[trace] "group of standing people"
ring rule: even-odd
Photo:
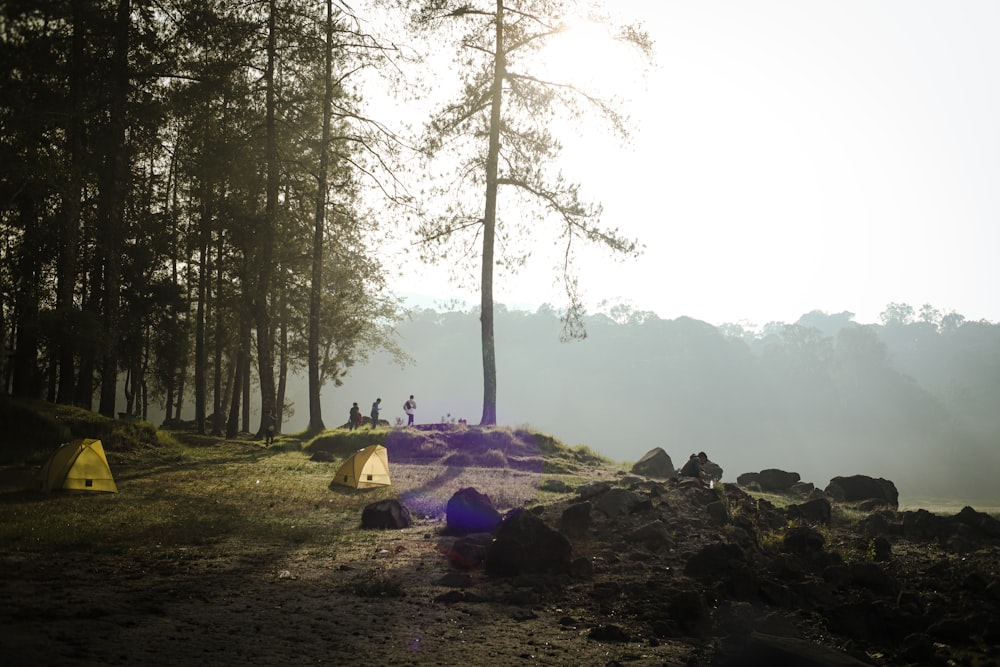
[[[354,402],[349,413],[348,429],[353,430],[361,427],[363,423],[363,418],[357,402]],[[408,426],[413,425],[415,417],[415,412],[417,405],[413,395],[410,395],[408,400],[404,404],[404,410],[408,417]],[[370,414],[371,422],[371,428],[378,426],[382,400],[379,396],[372,405]]]

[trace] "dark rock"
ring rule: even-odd
[[[826,541],[825,537],[813,528],[802,526],[789,528],[786,532],[783,538],[783,546],[790,551],[801,553],[810,553],[822,551]]]
[[[706,637],[711,633],[713,624],[709,607],[703,595],[693,590],[684,590],[671,597],[668,604],[668,613],[675,622],[681,633],[687,636],[698,637]]]
[[[704,547],[688,559],[685,568],[685,574],[694,578],[711,580],[727,576],[734,570],[735,565],[745,561],[745,554],[741,548],[734,544],[714,543]]]
[[[365,529],[400,529],[410,527],[412,523],[411,514],[407,508],[394,499],[388,499],[369,504],[362,510],[361,527]]]
[[[459,535],[483,532],[492,532],[500,524],[501,516],[488,496],[479,492],[473,488],[463,488],[458,491],[449,499],[446,510],[447,514],[446,519],[447,529],[450,533]]]
[[[560,479],[549,478],[544,480],[539,486],[539,490],[554,493],[569,493],[574,489],[564,481]]]
[[[986,513],[979,512],[966,505],[954,518],[955,521],[975,529],[978,535],[989,540],[996,540],[1000,539],[1000,521]]]
[[[958,617],[947,617],[934,621],[927,629],[927,633],[938,640],[953,644],[961,645],[970,643],[973,635],[976,631],[985,627],[985,621],[976,625],[970,624],[970,619]]]
[[[462,603],[476,603],[486,601],[482,597],[470,591],[456,590],[451,590],[435,597],[433,602],[447,604]]]
[[[608,491],[599,497],[593,507],[609,518],[616,518],[625,516],[632,513],[636,508],[640,506],[642,499],[632,491],[626,489],[616,488]]]
[[[868,664],[840,651],[797,638],[771,635],[755,632],[747,638],[725,644],[712,663],[714,667],[863,667]]]
[[[890,560],[892,556],[892,546],[888,539],[882,536],[877,536],[872,539],[870,545],[872,556],[876,561],[883,562]]]
[[[444,551],[452,565],[464,569],[475,569],[485,562],[487,550],[493,539],[492,533],[472,533],[455,540],[449,547],[442,549],[440,545],[438,549]]]
[[[676,476],[676,470],[669,455],[659,446],[648,452],[637,462],[632,467],[631,472],[636,474],[654,478],[665,479]]]
[[[950,535],[953,529],[952,524],[946,518],[938,516],[924,509],[919,509],[915,511],[901,513],[902,533],[907,539],[921,541],[945,541]]]
[[[493,575],[510,576],[526,573],[568,573],[572,549],[566,537],[551,528],[539,518],[521,509],[515,509],[506,516],[496,532],[496,536],[487,551],[485,566],[487,572]]]
[[[623,643],[632,641],[631,637],[624,629],[617,625],[611,624],[597,626],[591,629],[588,635],[589,638],[599,641],[604,641],[619,642]]]
[[[801,497],[808,498],[813,497],[818,492],[813,483],[803,482],[797,482],[790,487],[789,491],[792,493]]]
[[[883,600],[849,602],[833,606],[823,611],[830,631],[858,641],[878,641],[888,643],[894,643],[920,629],[919,625],[922,621],[918,618],[909,618],[896,607]]]
[[[712,522],[717,525],[723,525],[728,523],[729,517],[728,509],[725,503],[721,501],[712,501],[706,507],[706,509]]]
[[[569,537],[576,538],[584,536],[591,525],[592,521],[592,505],[589,501],[585,501],[571,505],[564,510],[560,518],[558,527],[561,532]]]
[[[799,474],[795,472],[788,472],[778,469],[766,469],[759,472],[758,483],[763,491],[774,492],[786,492],[790,490],[794,484],[798,483],[801,478]]]
[[[594,498],[609,491],[611,487],[608,483],[599,481],[592,481],[578,487],[576,492],[580,500],[586,500]]]
[[[864,475],[855,475],[843,477],[833,477],[824,491],[837,500],[852,502],[872,499],[883,500],[884,504],[894,508],[898,507],[898,491],[892,481],[879,478],[874,478]]]
[[[673,545],[669,530],[662,520],[657,520],[644,525],[631,532],[628,536],[629,542],[642,544],[654,552],[666,548],[671,548]]]
[[[902,534],[901,525],[897,525],[890,522],[890,518],[887,513],[877,512],[868,515],[858,523],[858,527],[861,533],[866,536],[877,536],[895,534]]]
[[[570,564],[570,575],[575,578],[580,579],[592,579],[594,575],[594,566],[592,558],[580,557],[573,560]]]
[[[789,505],[786,509],[787,516],[791,519],[796,519],[812,523],[818,523],[827,525],[831,522],[832,510],[831,503],[825,498],[818,498],[804,503]]]
[[[876,563],[856,563],[850,567],[852,585],[865,588],[877,594],[896,596],[899,592],[901,585]]]
[[[765,579],[760,582],[758,592],[760,598],[767,603],[773,606],[782,607],[792,607],[797,605],[799,601],[798,597],[789,586],[773,580]]]
[[[467,588],[473,584],[473,579],[471,575],[464,572],[450,571],[443,576],[437,581],[437,585],[453,588]]]
[[[705,463],[706,464],[702,467],[711,480],[717,482],[721,481],[724,471],[718,464],[710,460]]]
[[[776,492],[781,493],[790,491],[793,486],[800,481],[800,474],[793,472],[788,472],[778,469],[766,469],[759,472],[750,472],[741,474],[737,478],[737,484],[767,492]]]

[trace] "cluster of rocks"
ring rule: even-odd
[[[610,482],[592,482],[579,487],[563,501],[500,514],[487,497],[473,489],[460,489],[447,504],[447,524],[438,546],[454,570],[442,583],[454,589],[438,602],[498,601],[529,606],[550,599],[567,611],[567,622],[587,628],[593,640],[630,642],[687,641],[699,648],[705,664],[886,665],[991,664],[1000,640],[1000,521],[967,507],[954,517],[898,510],[898,494],[892,482],[860,475],[835,479],[822,491],[802,482],[796,473],[767,470],[740,476],[737,483],[708,488],[696,480],[627,475]],[[375,528],[409,526],[409,513],[394,501],[383,501],[378,512],[366,510],[365,526]],[[783,509],[751,494],[756,489],[785,494],[796,500]]]

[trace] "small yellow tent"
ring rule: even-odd
[[[82,439],[65,443],[55,450],[43,466],[38,477],[41,490],[48,491],[60,489],[90,491],[119,492],[109,467],[101,441],[94,439]]]
[[[358,451],[347,459],[338,470],[333,480],[333,484],[343,485],[354,488],[368,488],[380,486],[386,486],[391,484],[389,473],[387,450],[383,445],[372,445]]]

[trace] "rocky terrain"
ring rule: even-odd
[[[952,517],[897,510],[891,482],[861,477],[836,480],[824,491],[801,483],[793,473],[763,471],[711,489],[696,480],[659,479],[651,474],[617,474],[570,489],[552,477],[542,483],[562,493],[557,501],[499,513],[484,494],[464,488],[449,499],[446,517],[421,515],[392,500],[365,509],[366,528],[336,554],[235,543],[225,557],[192,546],[135,548],[126,553],[0,554],[5,601],[0,610],[0,648],[6,665],[146,664],[561,665],[973,665],[997,665],[1000,640],[1000,521],[969,508]],[[784,508],[766,499],[789,498]]]

